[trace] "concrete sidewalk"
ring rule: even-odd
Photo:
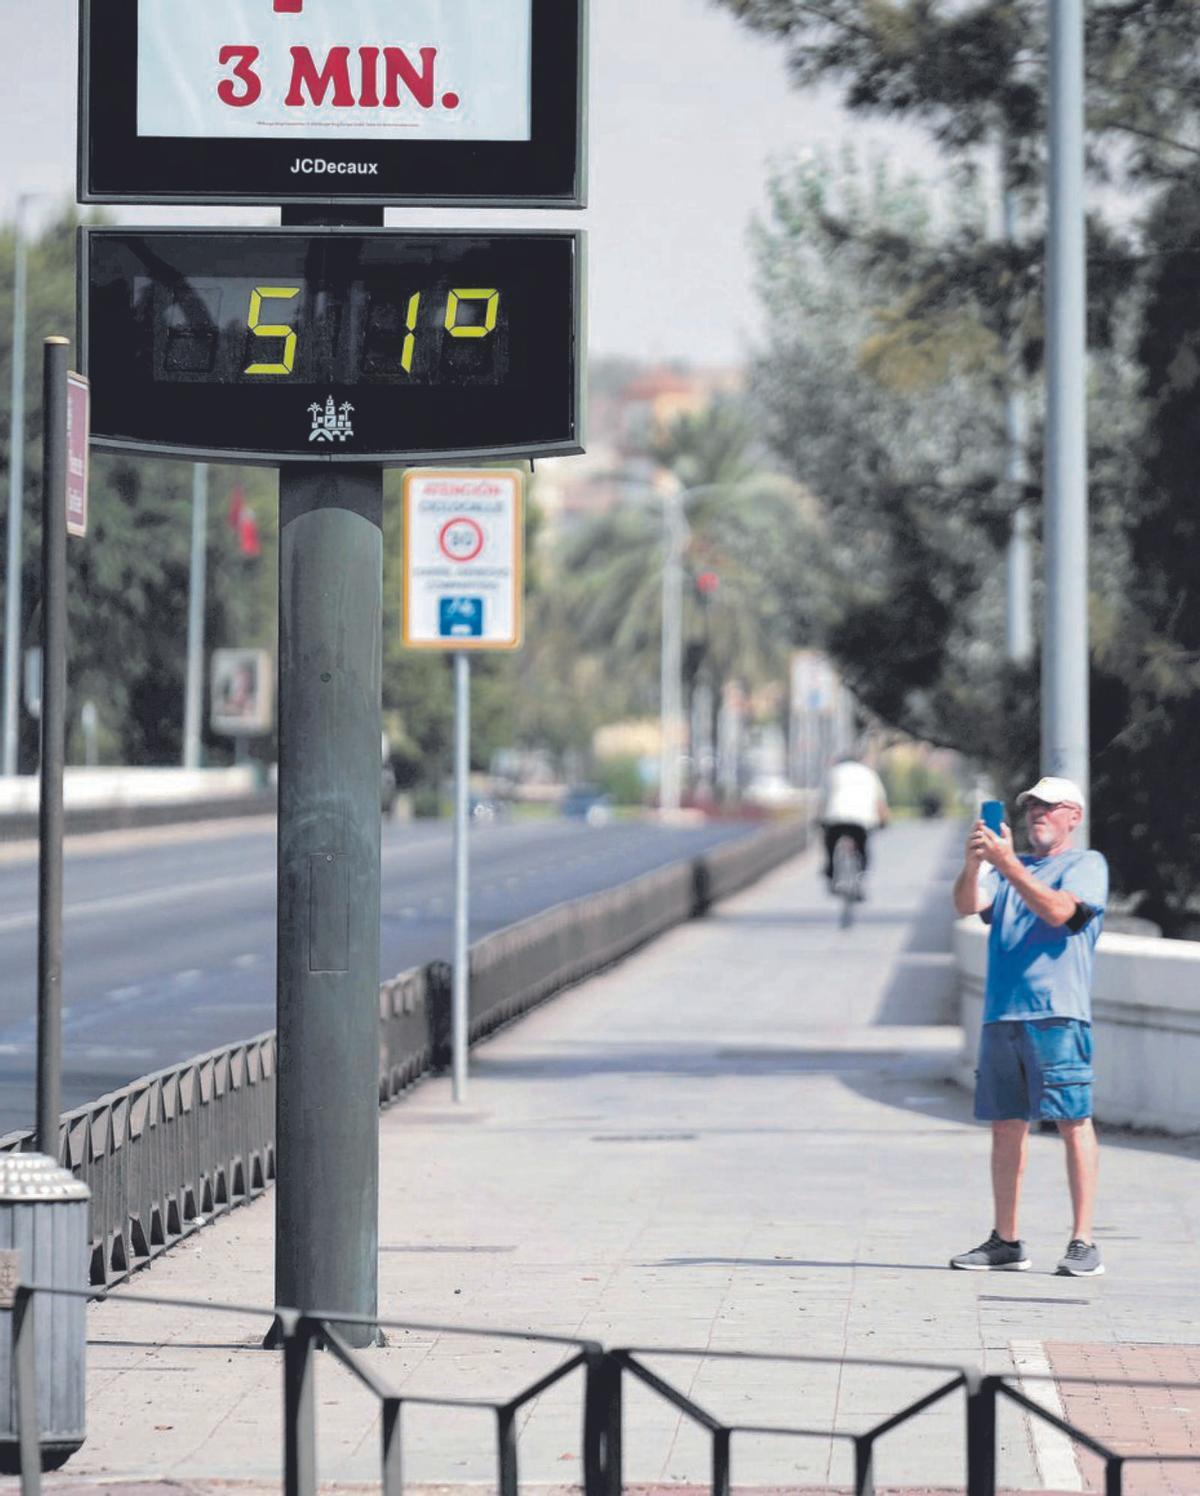
[[[937,1385],[934,1373],[844,1366],[844,1358],[965,1363],[997,1371],[1178,1376],[1200,1373],[1200,1150],[1172,1141],[1108,1137],[1098,1227],[1109,1275],[1092,1281],[1053,1276],[1070,1227],[1060,1147],[1052,1136],[1034,1136],[1023,1224],[1036,1264],[1026,1275],[951,1274],[945,1260],[988,1233],[988,1135],[969,1121],[969,1099],[947,1079],[961,1039],[954,1026],[949,901],[960,833],[943,823],[905,824],[879,836],[869,898],[852,930],[840,931],[811,854],[604,975],[554,1000],[474,1053],[469,1105],[454,1109],[446,1080],[429,1081],[382,1117],[380,1307],[385,1318],[592,1336],[610,1345],[677,1346],[833,1357],[828,1365],[651,1360],[651,1364],[727,1421],[855,1431],[885,1417]],[[223,1482],[278,1483],[281,1400],[279,1356],[259,1350],[263,1322],[136,1305],[139,1293],[270,1305],[273,1203],[269,1196],[202,1231],[90,1314],[88,1443],[51,1487],[166,1479],[187,1487]],[[561,1360],[561,1352],[535,1345],[410,1331],[370,1357],[399,1394],[508,1396]],[[1159,1452],[1200,1450],[1197,1393],[1115,1394],[1049,1383],[1045,1395],[1094,1432]],[[495,1484],[494,1432],[488,1415],[407,1407],[404,1478],[411,1483]],[[704,1485],[710,1477],[708,1440],[647,1389],[627,1394],[625,1478],[648,1486]],[[345,1485],[379,1480],[376,1406],[329,1358],[321,1358],[316,1394],[321,1479]],[[887,1437],[877,1452],[881,1487],[962,1489],[962,1398],[958,1393]],[[828,1439],[736,1436],[733,1483],[758,1488],[846,1486],[850,1449]],[[527,1408],[519,1445],[522,1484],[564,1488],[580,1480],[578,1375]],[[1095,1488],[1066,1444],[1011,1410],[1002,1415],[1001,1485],[1016,1491]],[[1133,1477],[1126,1490],[1200,1492],[1200,1465]]]

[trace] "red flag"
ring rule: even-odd
[[[253,510],[243,503],[238,528],[238,537],[241,554],[248,558],[258,558],[261,554],[261,543],[259,529]]]
[[[240,529],[246,508],[244,491],[240,485],[236,485],[231,491],[227,516],[228,525],[236,533],[240,533]]]

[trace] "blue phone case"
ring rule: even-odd
[[[997,836],[1001,836],[1001,829],[1005,814],[1005,807],[1003,802],[996,800],[983,801],[981,808],[981,818],[990,831]]]

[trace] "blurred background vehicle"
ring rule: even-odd
[[[563,816],[573,819],[581,819],[591,826],[606,826],[613,818],[613,798],[597,785],[584,783],[569,787],[560,804],[560,811]]]
[[[509,805],[501,798],[472,794],[468,801],[468,814],[474,822],[494,822],[507,818],[509,811]]]

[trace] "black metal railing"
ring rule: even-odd
[[[401,1496],[403,1412],[405,1405],[490,1411],[495,1417],[497,1496],[518,1496],[519,1470],[517,1419],[522,1407],[581,1368],[584,1374],[581,1420],[586,1496],[603,1496],[601,1473],[606,1454],[599,1374],[606,1358],[602,1345],[588,1339],[521,1331],[508,1331],[365,1317],[351,1314],[214,1303],[177,1298],[123,1293],[118,1296],[31,1284],[16,1287],[12,1312],[12,1360],[22,1496],[41,1496],[41,1464],[36,1399],[38,1368],[33,1306],[38,1296],[101,1298],[117,1305],[143,1305],[267,1318],[273,1324],[267,1340],[282,1357],[283,1436],[282,1465],[284,1496],[315,1496],[317,1489],[317,1420],[314,1381],[314,1353],[324,1349],[378,1400],[381,1428],[380,1467],[384,1496]],[[383,1332],[399,1331],[526,1342],[564,1350],[567,1358],[507,1399],[397,1393],[370,1365],[370,1352],[352,1348],[338,1331],[347,1325],[368,1326]]]
[[[623,1487],[620,1465],[623,1401],[619,1391],[620,1378],[627,1374],[650,1388],[711,1436],[711,1489],[714,1496],[731,1496],[732,1439],[734,1435],[776,1436],[825,1440],[848,1445],[854,1450],[854,1496],[873,1496],[875,1489],[875,1446],[882,1437],[961,1388],[968,1390],[968,1431],[970,1424],[970,1400],[977,1377],[966,1369],[949,1367],[942,1363],[910,1362],[880,1362],[871,1360],[749,1352],[640,1347],[611,1351],[609,1374],[619,1387],[608,1399],[608,1427],[615,1455],[605,1496],[618,1496]],[[791,1425],[725,1422],[643,1363],[646,1356],[708,1361],[869,1367],[949,1375],[949,1379],[886,1419],[859,1433]]]
[[[61,1120],[57,1159],[92,1190],[90,1282],[96,1287],[112,1286],[217,1215],[258,1196],[275,1177],[275,1048],[274,1031],[171,1066],[65,1114]],[[586,978],[749,883],[805,847],[808,828],[795,820],[772,825],[690,860],[651,872],[627,884],[558,906],[479,940],[471,948],[470,1041],[475,1043],[565,987]],[[436,962],[402,973],[380,986],[380,1104],[387,1105],[423,1076],[449,1064],[450,967]],[[33,1132],[19,1131],[0,1138],[0,1151],[22,1151],[32,1146]]]
[[[519,1496],[517,1418],[522,1408],[578,1370],[584,1374],[580,1419],[584,1496],[623,1496],[624,1379],[638,1380],[711,1436],[711,1496],[731,1496],[733,1436],[779,1436],[845,1443],[853,1448],[853,1496],[876,1496],[876,1449],[882,1438],[961,1389],[965,1392],[964,1449],[965,1496],[997,1496],[997,1404],[1004,1397],[1104,1461],[1104,1496],[1124,1496],[1124,1469],[1131,1464],[1200,1465],[1200,1453],[1120,1452],[1032,1399],[1006,1375],[983,1375],[970,1368],[935,1362],[890,1361],[690,1348],[641,1347],[606,1350],[599,1342],[585,1338],[271,1307],[234,1305],[127,1293],[99,1296],[118,1306],[142,1305],[268,1318],[274,1326],[269,1342],[282,1357],[283,1444],[281,1461],[285,1496],[316,1496],[318,1420],[314,1392],[314,1356],[322,1348],[376,1398],[380,1412],[380,1471],[384,1496],[401,1496],[403,1463],[403,1411],[406,1405],[484,1410],[494,1415],[498,1496]],[[933,1374],[944,1380],[860,1433],[798,1425],[725,1421],[644,1363],[647,1357],[734,1363],[769,1363]],[[529,1343],[560,1349],[566,1358],[510,1397],[500,1399],[397,1392],[371,1364],[371,1351],[351,1348],[338,1328],[348,1326]],[[27,1284],[17,1287],[11,1317],[11,1349],[22,1496],[41,1496],[41,1462],[37,1416],[37,1350],[33,1310],[38,1296],[95,1297],[86,1291]],[[1165,1388],[1200,1391],[1200,1382],[1021,1377],[1022,1384],[1049,1380],[1060,1386]]]

